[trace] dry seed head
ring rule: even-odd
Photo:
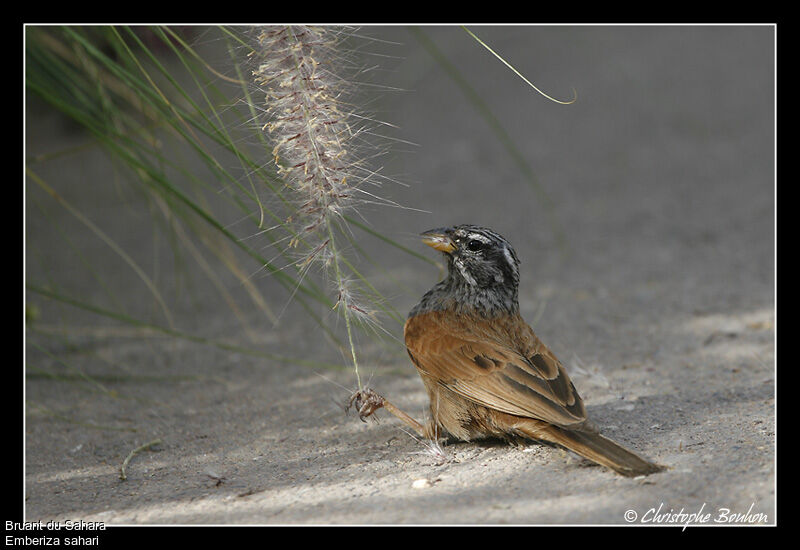
[[[335,283],[338,294],[335,308],[346,307],[348,312],[355,321],[365,328],[379,329],[378,313],[376,309],[369,300],[365,299],[359,286],[358,282],[349,277],[344,277]]]
[[[346,82],[332,71],[333,62],[337,59],[337,34],[332,29],[310,26],[284,26],[263,28],[258,37],[260,60],[252,76],[265,96],[265,110],[269,120],[264,126],[273,144],[272,154],[280,176],[287,182],[299,204],[297,211],[292,217],[299,238],[314,241],[313,233],[327,231],[328,217],[340,217],[353,203],[353,184],[358,182],[352,172],[360,163],[350,154],[346,145],[353,134],[341,103],[347,87]]]
[[[342,241],[337,238],[346,227],[342,216],[361,203],[382,202],[379,197],[360,188],[366,183],[376,184],[377,172],[367,168],[365,146],[375,153],[369,126],[374,122],[362,113],[357,113],[348,98],[352,97],[352,84],[343,76],[354,68],[340,48],[341,39],[349,30],[342,28],[303,26],[270,26],[257,29],[256,68],[252,71],[258,94],[265,99],[262,109],[267,119],[262,126],[270,145],[278,175],[284,180],[289,191],[285,194],[294,208],[283,225],[291,233],[287,239],[293,255],[300,256],[295,264],[303,274],[316,265],[330,278],[339,313],[363,326],[379,327],[375,310],[349,275],[344,269]]]

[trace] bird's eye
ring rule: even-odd
[[[476,240],[470,240],[467,245],[468,250],[475,252],[481,249],[483,245],[482,241]]]

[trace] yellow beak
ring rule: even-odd
[[[446,253],[452,252],[456,247],[452,240],[441,230],[430,230],[422,233],[423,243],[439,251]]]

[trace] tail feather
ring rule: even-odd
[[[545,430],[538,426],[533,426],[527,431],[525,426],[517,426],[518,430],[536,439],[558,444],[594,462],[609,468],[624,476],[633,477],[664,471],[665,467],[651,462],[598,433],[565,430],[554,426],[548,426]]]

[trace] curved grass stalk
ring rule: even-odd
[[[544,97],[558,104],[567,105],[574,103],[577,99],[577,92],[573,87],[573,98],[567,101],[559,100],[552,97],[541,90],[531,82],[515,68],[483,41],[479,38],[471,31],[467,27],[462,25],[461,27],[473,38],[506,66],[532,88]]]
[[[58,202],[77,219],[87,227],[129,265],[140,278],[156,300],[162,311],[170,327],[174,327],[173,318],[159,291],[153,282],[131,257],[112,239],[104,232],[75,208],[45,182],[34,172],[30,168],[26,167],[26,174],[38,185]]]
[[[83,302],[74,298],[62,295],[36,285],[26,284],[26,290],[48,298],[106,318],[122,322],[126,324],[158,333],[171,337],[187,341],[211,346],[224,350],[272,360],[283,363],[294,364],[309,367],[320,367],[335,370],[342,370],[349,367],[338,364],[304,360],[267,352],[242,346],[234,343],[204,337],[148,322],[117,312],[107,310],[97,306]]]
[[[519,150],[513,140],[485,102],[463,76],[457,68],[452,64],[424,31],[418,27],[409,27],[409,31],[419,42],[461,90],[467,99],[484,119],[508,153],[525,179],[533,189],[544,206],[544,210],[559,247],[563,253],[566,249],[566,237],[560,222],[554,213],[555,205],[552,199],[542,186],[528,162]]]

